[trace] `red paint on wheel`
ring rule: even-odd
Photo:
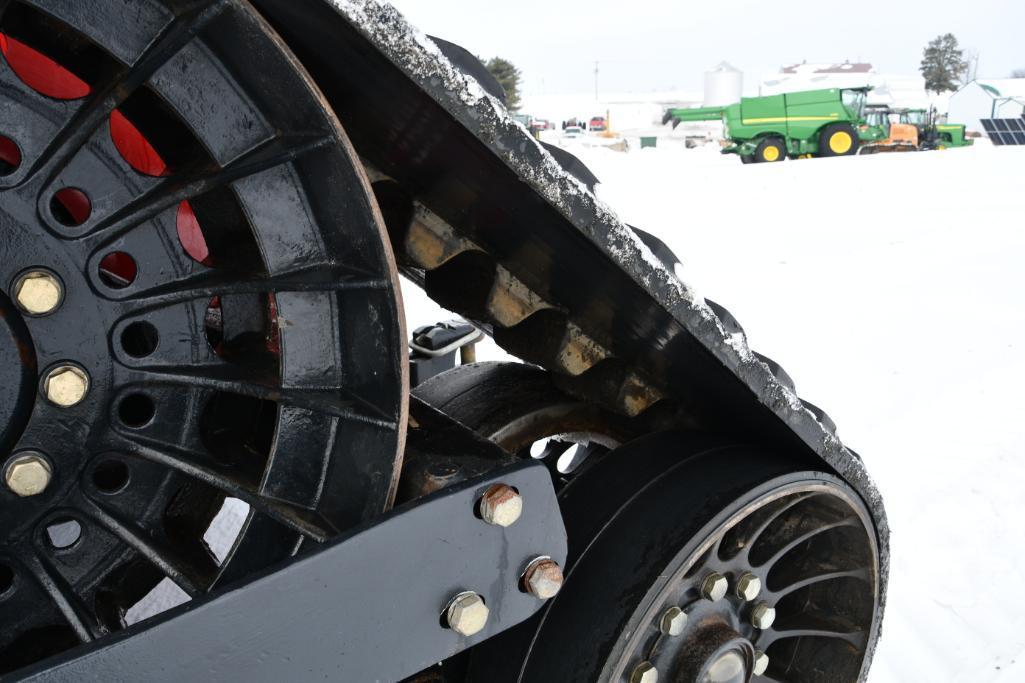
[[[136,127],[119,110],[114,110],[110,117],[110,129],[113,142],[119,153],[132,168],[140,173],[150,176],[159,177],[167,175],[169,168],[157,151]]]
[[[0,32],[0,51],[15,74],[27,85],[44,96],[62,100],[71,100],[83,98],[91,92],[90,85],[49,57],[21,42]]]
[[[176,223],[179,240],[183,248],[192,259],[204,265],[210,266],[210,251],[200,224],[189,201],[184,201],[179,204]]]

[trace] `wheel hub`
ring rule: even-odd
[[[4,290],[0,292],[0,461],[6,461],[10,449],[20,436],[27,423],[35,395],[36,356],[28,331],[15,306]]]

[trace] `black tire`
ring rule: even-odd
[[[662,590],[689,567],[682,558],[700,556],[695,567],[709,563],[708,553],[699,553],[710,533],[757,502],[809,487],[828,486],[852,500],[851,510],[865,525],[860,533],[873,558],[873,577],[879,577],[874,534],[865,507],[852,491],[831,475],[808,468],[813,466],[747,446],[686,434],[654,434],[621,447],[571,482],[559,496],[571,544],[564,588],[539,617],[476,649],[472,657],[470,681],[498,683],[550,681],[590,683],[626,680],[638,662],[637,643],[651,627],[650,613],[659,613]],[[753,680],[819,681],[826,670],[830,681],[857,681],[867,666],[878,629],[878,578],[854,597],[849,586],[831,585],[848,603],[835,603],[828,615],[843,620],[848,604],[861,601],[855,617],[865,638],[858,648],[848,648],[846,643],[778,639],[766,648],[772,661],[766,678],[755,676]],[[693,680],[688,671],[691,648],[686,635],[679,638],[680,658],[659,662],[659,674],[667,680]],[[818,592],[800,607],[785,605],[793,613],[779,616],[786,629],[799,628],[823,616],[810,606],[823,595]],[[805,513],[797,510],[792,520],[768,508],[755,508],[758,515],[768,511],[777,529],[785,527]],[[833,544],[833,557],[846,554],[845,538],[821,538]],[[757,649],[761,635],[745,632]],[[675,646],[662,642],[661,653]],[[751,548],[763,539],[756,535]]]
[[[818,157],[848,156],[857,154],[859,146],[859,140],[858,135],[854,127],[847,123],[836,123],[825,126],[819,133],[819,144]]]
[[[767,137],[762,139],[756,148],[754,153],[753,158],[756,163],[764,163],[781,162],[787,158],[787,152],[785,144],[781,138],[775,137]]]
[[[754,155],[738,155],[740,159],[743,164],[749,164],[754,162]]]

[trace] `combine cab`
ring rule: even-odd
[[[465,50],[418,33],[392,8],[363,0],[1,0],[0,10],[0,669],[7,681],[422,681],[447,682],[860,681],[867,675],[882,619],[888,562],[888,528],[881,500],[859,457],[840,442],[830,417],[800,396],[784,369],[749,348],[743,329],[724,307],[699,297],[674,275],[678,260],[653,237],[625,225],[591,193],[594,176],[570,155],[552,156],[507,113],[500,88]],[[833,91],[744,103],[725,114],[740,155],[853,154],[864,90]],[[400,273],[461,320],[408,333],[398,283]],[[523,363],[473,363],[480,330]]]

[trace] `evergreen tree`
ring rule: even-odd
[[[938,93],[956,90],[966,74],[968,65],[954,35],[949,33],[939,36],[931,41],[924,50],[920,70],[925,79],[927,89]]]
[[[1011,78],[1025,78],[1025,69],[1016,69],[1012,71]]]
[[[486,68],[499,82],[503,87],[507,96],[507,106],[510,111],[518,111],[520,104],[520,94],[519,89],[521,73],[511,62],[500,57],[493,57],[486,62]]]

